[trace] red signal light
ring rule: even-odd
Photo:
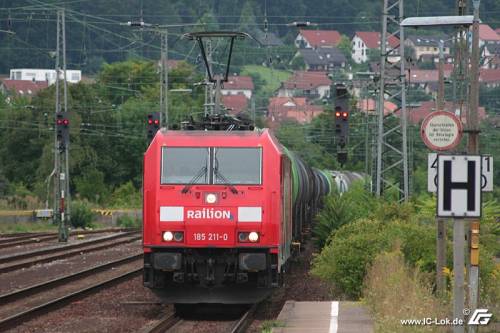
[[[348,112],[343,112],[342,115],[343,118],[346,119],[348,118],[349,114]]]
[[[69,120],[68,119],[64,119],[62,122],[63,124],[67,126],[68,124],[69,126]]]
[[[335,115],[338,119],[341,115],[341,112],[340,111],[336,111],[335,114]]]
[[[61,119],[57,119],[56,123],[57,125],[61,125],[62,124],[62,120]]]
[[[149,125],[153,124],[153,120],[152,119],[148,119],[148,123]]]
[[[159,120],[155,119],[154,122],[155,125],[158,125],[159,124]]]

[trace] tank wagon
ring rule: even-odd
[[[292,253],[292,242],[301,240],[303,230],[309,224],[321,198],[332,191],[334,183],[331,173],[309,168],[298,156],[284,148],[268,130],[254,131],[159,131],[154,138],[144,156],[143,199],[143,211],[144,285],[152,290],[165,301],[178,304],[195,303],[252,303],[263,299],[271,289],[281,285]]]

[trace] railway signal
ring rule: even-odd
[[[342,84],[337,84],[335,91],[335,133],[337,148],[337,161],[343,166],[347,161],[348,155],[346,147],[348,143],[349,121],[350,113],[348,109],[348,92],[346,87]]]
[[[69,142],[69,120],[67,117],[67,113],[59,112],[56,115],[56,123],[57,139],[59,144],[59,148],[61,152],[64,151],[67,146]]]
[[[153,112],[155,113],[148,114],[147,117],[147,131],[148,139],[152,139],[160,128],[161,119],[161,115],[160,112]]]
[[[349,112],[348,112],[337,107],[337,109],[335,112],[335,132],[337,139],[338,147],[339,145],[342,149],[346,146],[348,137],[349,116]]]

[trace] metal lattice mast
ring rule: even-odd
[[[66,242],[68,239],[68,230],[70,215],[69,205],[70,201],[69,190],[69,138],[58,138],[58,129],[55,127],[55,144],[54,148],[55,152],[54,159],[55,169],[54,178],[54,215],[56,223],[59,225],[59,242]],[[68,108],[68,93],[66,61],[66,45],[65,40],[66,36],[65,23],[65,14],[64,9],[57,10],[57,31],[56,36],[57,40],[55,73],[56,77],[56,92],[55,121],[61,111],[67,116]],[[63,73],[63,98],[61,106],[61,89],[60,78],[61,70]],[[62,70],[61,67],[61,55],[62,57]]]
[[[385,190],[393,188],[398,191],[401,201],[406,201],[409,197],[408,139],[407,134],[406,89],[405,85],[406,77],[404,65],[405,60],[404,53],[404,32],[400,24],[403,17],[403,0],[383,0],[382,25],[382,30],[380,42],[381,57],[380,62],[380,79],[378,111],[377,158],[377,163],[375,184],[376,194],[381,197]],[[384,114],[386,101],[393,103],[397,106],[396,112]],[[399,41],[398,45],[394,45],[397,38]],[[400,117],[395,115],[399,111]]]

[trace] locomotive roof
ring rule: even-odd
[[[241,139],[248,139],[254,144],[262,142],[268,142],[273,146],[281,153],[284,153],[282,146],[274,135],[267,129],[261,129],[253,131],[210,131],[192,130],[194,131],[168,130],[168,131],[163,128],[158,132],[153,141],[152,146],[154,142],[161,145],[165,144],[164,140],[168,140],[170,144],[174,140],[179,139],[179,143],[183,145],[191,141],[190,138],[202,137],[208,139],[220,140],[226,138],[229,140],[237,140],[233,143],[237,145],[241,144]]]
[[[173,136],[238,136],[259,137],[268,133],[268,129],[259,130],[251,131],[214,131],[192,130],[166,130],[162,127],[161,134],[164,136],[170,137]]]

